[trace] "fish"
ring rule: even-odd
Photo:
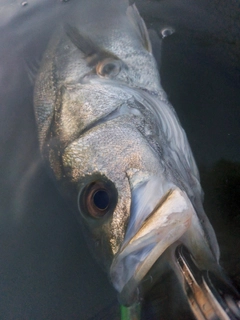
[[[107,272],[111,282],[118,294],[119,300],[123,305],[130,306],[141,300],[144,294],[143,283],[147,275],[151,274],[152,268],[157,266],[159,276],[163,276],[167,268],[171,268],[183,283],[182,276],[177,268],[174,253],[178,244],[184,244],[191,253],[200,269],[206,269],[221,274],[219,262],[220,252],[215,233],[203,208],[203,196],[198,169],[185,132],[181,125],[176,113],[161,85],[161,81],[156,61],[152,53],[152,44],[146,25],[135,5],[126,1],[104,0],[85,7],[79,1],[70,12],[62,24],[54,33],[43,56],[40,68],[35,82],[34,95],[34,107],[38,131],[40,151],[60,191],[73,210],[80,224],[88,246],[94,257]]]

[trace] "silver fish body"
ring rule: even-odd
[[[113,1],[102,1],[101,6],[96,4],[84,13],[80,5],[68,16],[72,18],[55,32],[45,53],[35,86],[35,110],[38,127],[40,148],[44,158],[49,165],[64,195],[71,203],[82,225],[89,245],[96,258],[102,263],[109,273],[112,282],[124,304],[129,305],[139,298],[137,292],[142,280],[163,253],[168,252],[167,256],[173,269],[175,268],[171,256],[174,249],[179,243],[184,243],[193,254],[199,266],[218,272],[219,249],[214,232],[204,212],[202,204],[202,192],[197,168],[184,131],[161,86],[157,66],[151,51],[151,45],[146,27],[135,6],[127,6],[125,2]],[[98,16],[99,8],[105,5],[104,15]]]

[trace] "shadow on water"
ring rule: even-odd
[[[216,162],[210,169],[200,168],[200,171],[202,179],[202,183],[205,193],[205,200],[204,202],[206,210],[216,232],[221,250],[221,257],[220,261],[222,265],[231,278],[234,284],[240,289],[240,257],[239,253],[240,243],[240,168],[240,162],[233,162],[222,159]]]
[[[29,1],[23,6],[24,1],[12,0],[0,0],[0,26],[2,33],[0,44],[0,102],[0,219],[0,319],[110,319],[119,319],[119,309],[115,293],[104,274],[91,258],[75,218],[56,190],[55,186],[47,174],[39,155],[36,129],[32,102],[33,96],[33,87],[29,79],[27,70],[37,68],[49,38],[56,24],[62,19],[73,0],[68,2],[53,0]],[[149,27],[160,33],[162,27],[169,26],[175,27],[176,33],[163,40],[163,46],[161,56],[161,76],[163,85],[182,122],[188,136],[197,161],[201,166],[202,181],[205,192],[205,206],[216,231],[222,251],[222,264],[239,286],[240,260],[239,256],[240,240],[240,207],[239,200],[240,158],[239,143],[240,139],[239,120],[240,95],[239,84],[239,43],[236,39],[239,22],[234,5],[234,1],[207,1],[203,0],[187,1],[174,0],[164,1],[142,1],[138,0],[137,4]],[[144,319],[159,317],[159,306],[169,306],[171,301],[171,292],[161,292],[156,287],[145,300]],[[160,51],[154,52],[159,60]],[[167,307],[163,318],[167,318]]]

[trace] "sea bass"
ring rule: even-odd
[[[197,168],[185,133],[161,85],[158,69],[152,53],[150,38],[146,26],[135,5],[129,5],[124,1],[105,0],[98,4],[94,3],[86,8],[79,2],[64,23],[54,34],[44,55],[40,69],[36,79],[34,101],[40,148],[43,156],[51,169],[62,193],[72,206],[81,224],[89,246],[94,255],[108,272],[112,283],[118,292],[120,301],[127,306],[141,299],[140,287],[142,281],[156,263],[161,257],[178,273],[174,263],[173,254],[177,245],[181,243],[187,247],[194,257],[199,267],[218,272],[219,249],[214,231],[203,209],[202,200],[203,196]]]

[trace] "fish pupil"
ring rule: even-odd
[[[109,63],[105,65],[103,69],[103,73],[105,74],[109,74],[110,73],[114,70],[116,66],[112,63]]]
[[[93,198],[94,205],[100,210],[106,210],[108,208],[109,204],[109,197],[108,193],[104,190],[99,190],[94,193]]]

